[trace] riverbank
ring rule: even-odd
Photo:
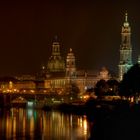
[[[37,111],[42,111],[51,112],[56,111],[60,113],[72,114],[81,116],[85,115],[90,127],[90,139],[88,140],[120,140],[131,139],[136,139],[136,135],[139,139],[140,121],[140,105],[138,104],[130,104],[128,101],[124,100],[118,100],[108,101],[98,100],[91,98],[86,102],[73,102],[69,103],[51,104],[44,104],[46,105],[42,107],[40,106],[31,106],[30,108],[34,109],[31,111],[36,111],[36,109],[40,109]],[[23,108],[29,108],[28,106],[24,106]],[[18,105],[14,107],[22,107]]]

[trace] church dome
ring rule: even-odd
[[[61,58],[60,50],[60,46],[59,42],[55,41],[54,43],[53,41],[52,48],[52,53],[51,57],[50,57],[48,62],[47,69],[51,72],[58,72],[65,71],[65,62],[63,58],[62,56]]]

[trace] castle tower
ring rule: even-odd
[[[55,38],[55,40],[52,45],[52,54],[50,58],[49,59],[47,67],[47,70],[51,72],[64,72],[65,70],[65,62],[63,58],[61,57],[60,50],[60,45],[58,41],[57,42],[57,38]]]
[[[121,35],[121,39],[120,52],[120,59],[118,67],[119,67],[119,80],[122,80],[124,73],[126,73],[131,66],[133,65],[132,62],[132,52],[131,37],[131,30],[128,20],[128,15],[126,12],[125,16],[125,20],[122,27]]]
[[[140,64],[140,54],[138,57],[137,63]]]
[[[74,52],[73,54],[71,47],[70,50],[68,54],[67,53],[66,64],[66,76],[69,77],[74,78],[76,75],[76,70],[75,59]]]

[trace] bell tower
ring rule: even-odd
[[[128,21],[128,15],[129,14],[125,13],[125,20],[122,27],[121,34],[121,38],[120,53],[120,59],[118,67],[119,67],[119,80],[122,80],[123,78],[123,76],[133,64],[132,63],[132,52],[131,37],[131,28]]]
[[[66,76],[68,77],[75,78],[76,74],[76,68],[75,59],[74,52],[73,54],[71,47],[70,50],[68,54],[67,53],[66,64]]]

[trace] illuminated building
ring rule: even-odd
[[[122,80],[124,73],[126,73],[131,66],[133,65],[132,62],[132,52],[131,37],[131,28],[128,21],[128,16],[126,12],[125,16],[125,20],[122,27],[121,35],[121,39],[120,52],[120,59],[118,67],[119,67],[119,80]]]
[[[75,78],[76,76],[76,69],[75,58],[74,53],[73,53],[71,48],[70,47],[70,51],[67,55],[66,62],[66,77],[68,77]]]
[[[92,88],[95,86],[96,82],[102,79],[106,80],[110,79],[110,75],[107,69],[104,66],[100,71],[82,70],[78,70],[76,66],[76,59],[73,51],[71,47],[65,59],[61,56],[60,45],[59,43],[56,39],[52,44],[52,53],[46,65],[41,67],[41,71],[36,76],[28,75],[23,75],[15,77],[16,81],[10,80],[8,79],[5,83],[4,80],[0,81],[0,90],[2,90],[2,92],[12,92],[31,93],[37,92],[38,93],[50,93],[65,94],[69,94],[70,89],[73,85],[80,90],[80,93],[84,93],[88,88]],[[11,82],[9,85],[9,81],[12,81],[12,85]]]
[[[102,69],[98,71],[92,70],[85,70],[87,71],[83,70],[79,70],[77,71],[77,75],[76,82],[78,86],[80,89],[81,93],[84,93],[85,91],[86,90],[94,87],[97,82],[98,81],[102,79],[106,81],[110,79],[111,77],[108,70],[104,67]]]
[[[137,63],[140,64],[140,54],[138,57]]]
[[[20,75],[22,76],[12,77],[3,77],[5,78],[1,77],[0,80],[0,88],[1,92],[5,93],[16,92],[25,92],[32,91],[36,89],[35,78],[35,76],[27,75]]]
[[[60,54],[60,46],[58,40],[56,44],[56,41],[54,41],[52,47],[52,54],[50,58],[49,59],[46,70],[45,71],[44,69],[46,67],[43,67],[43,73],[45,72],[44,87],[46,89],[53,92],[61,93],[65,93],[67,92],[67,88],[71,86],[70,85],[74,84],[79,88],[81,93],[84,93],[87,88],[90,88],[94,86],[98,80],[102,79],[107,80],[111,77],[110,76],[108,70],[105,68],[101,69],[101,71],[99,72],[92,71],[86,70],[77,70],[75,56],[71,47],[66,57],[65,61],[62,60],[63,57]],[[57,52],[54,51],[58,50],[57,51]]]
[[[52,45],[52,54],[50,58],[49,59],[47,66],[47,70],[51,72],[61,72],[65,71],[65,62],[63,58],[61,57],[60,50],[60,45],[58,41],[57,42],[57,38],[56,38]]]

